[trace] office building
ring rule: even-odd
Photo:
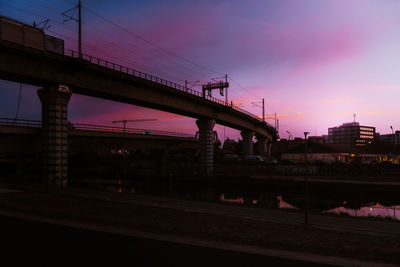
[[[375,135],[375,127],[367,126],[362,126],[357,122],[352,122],[348,123],[344,123],[340,126],[329,128],[328,135],[328,144],[339,144],[359,146],[364,146],[372,143],[374,139]]]
[[[384,144],[400,144],[400,131],[395,131],[395,133],[393,134],[382,134],[378,136],[379,143]]]

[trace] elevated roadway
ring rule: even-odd
[[[110,62],[88,55],[81,55],[71,50],[66,50],[64,54],[55,53],[45,50],[32,48],[0,39],[0,79],[13,81],[43,86],[38,92],[39,97],[42,104],[42,110],[44,155],[47,159],[44,162],[49,181],[65,184],[67,177],[68,134],[67,125],[68,104],[70,97],[74,93],[142,106],[191,117],[197,118],[196,124],[199,130],[199,150],[200,172],[207,176],[213,176],[213,129],[216,123],[240,130],[243,138],[243,146],[244,154],[249,155],[253,154],[253,136],[257,137],[260,154],[270,155],[271,144],[277,137],[276,130],[270,125],[251,114],[229,103],[200,93],[175,83]]]
[[[142,106],[195,118],[203,118],[214,119],[216,123],[241,130],[250,130],[271,140],[277,138],[275,129],[255,116],[228,103],[211,97],[203,97],[199,92],[187,89],[180,85],[106,61],[85,54],[82,59],[77,57],[77,53],[70,50],[66,51],[71,55],[61,55],[47,51],[43,51],[0,40],[0,79],[43,86],[58,86],[58,84],[65,84],[75,93]]]

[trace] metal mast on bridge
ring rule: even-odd
[[[202,85],[202,94],[204,99],[206,96],[206,90],[207,92],[207,96],[210,97],[212,96],[212,90],[215,89],[219,89],[220,91],[220,95],[223,96],[224,96],[224,88],[225,90],[225,101],[227,106],[228,104],[228,91],[229,83],[227,80],[227,75],[225,75],[225,81],[220,81],[222,80],[216,81],[216,79],[211,79],[215,82],[209,82],[206,84]]]
[[[77,22],[78,22],[78,48],[79,58],[82,58],[82,30],[81,23],[82,25],[81,12],[81,0],[79,0],[77,5],[74,7],[62,13],[62,15],[66,17],[67,18],[63,21],[66,22],[70,20],[73,20]],[[74,17],[75,11],[77,8],[78,10],[78,19],[77,19]],[[71,13],[72,11],[72,15]]]

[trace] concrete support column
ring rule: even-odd
[[[253,155],[253,142],[254,132],[252,131],[241,131],[241,135],[243,139],[243,151],[244,155]]]
[[[67,87],[63,86],[58,87],[54,86],[40,89],[37,91],[42,105],[42,152],[43,170],[45,183],[54,184],[60,187],[64,187],[67,185],[68,167],[68,131],[67,106],[71,96],[71,92]]]
[[[268,140],[267,144],[266,147],[267,145],[266,153],[267,159],[270,159],[271,158],[271,154],[272,142],[271,140]]]
[[[215,125],[215,120],[207,119],[197,119],[196,123],[199,129],[199,156],[200,170],[202,175],[208,176],[212,176],[214,167],[213,156],[214,151],[213,150],[213,129]]]
[[[256,135],[257,140],[257,144],[258,154],[262,156],[267,156],[267,147],[268,139],[264,136],[260,135]]]

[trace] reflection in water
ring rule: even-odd
[[[232,203],[244,205],[244,199],[243,197],[233,198],[225,198],[225,194],[221,194],[219,198],[219,201],[227,203]],[[281,209],[298,209],[298,208],[286,202],[282,199],[282,196],[277,196],[277,207]],[[250,201],[253,205],[257,205],[259,202],[258,200],[254,199]]]
[[[162,195],[180,198],[180,197],[191,198],[198,200],[209,200],[233,204],[241,206],[252,206],[262,208],[273,208],[297,210],[303,209],[304,205],[304,197],[300,194],[283,194],[276,192],[251,193],[247,195],[242,192],[228,191],[223,192],[216,190],[215,191],[205,190],[201,191],[198,187],[193,188],[189,187],[184,187],[180,190],[176,190],[170,192],[162,190],[162,186],[157,187],[153,186],[146,187],[138,185],[138,186],[132,184],[126,185],[119,181],[113,185],[96,184],[96,186],[92,185],[93,188],[115,192],[133,194],[140,193]],[[337,197],[314,195],[309,203],[309,207],[315,213],[334,214],[361,217],[375,217],[388,218],[400,220],[400,205],[394,205],[396,200],[391,199],[381,195],[378,196],[382,202],[387,203],[387,207],[370,199],[356,195],[352,200],[349,196]],[[154,188],[159,189],[153,192]],[[198,194],[189,194],[194,192]],[[363,203],[372,203],[370,204],[361,204]],[[372,196],[376,199],[378,197]]]
[[[219,199],[221,202],[230,203],[240,204],[244,204],[244,200],[243,197],[241,197],[233,199],[229,198],[225,198],[225,194],[221,194],[219,198]]]
[[[379,217],[395,219],[400,220],[400,206],[391,206],[387,207],[377,203],[372,205],[364,206],[358,209],[347,208],[343,206],[323,211],[323,213],[345,214],[350,216],[361,217]],[[224,193],[219,196],[219,201],[226,203],[233,203],[241,205],[245,205],[244,197],[230,198],[226,198]],[[282,196],[277,196],[277,207],[280,209],[292,209],[299,210],[299,208],[283,200]],[[255,205],[259,204],[257,200],[251,200],[251,204]],[[347,200],[342,203],[347,205]]]
[[[125,186],[107,186],[101,189],[112,192],[125,193],[136,193],[136,191],[134,187],[133,186],[129,187]]]
[[[383,217],[394,218],[398,220],[400,220],[400,214],[399,210],[400,208],[399,206],[395,206],[387,207],[382,205],[378,203],[376,203],[376,204],[368,206],[361,207],[360,209],[352,209],[344,207],[340,207],[333,209],[325,211],[324,210],[325,213],[346,214],[351,216],[362,217],[366,217],[370,216],[375,217]]]

